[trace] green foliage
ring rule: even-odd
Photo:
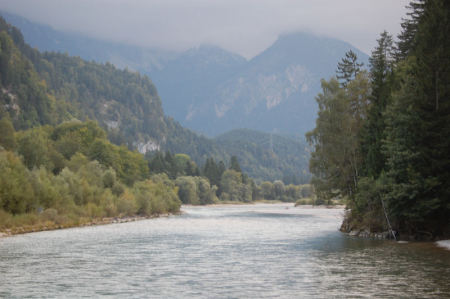
[[[0,138],[0,144],[4,149],[9,150],[13,150],[17,147],[15,136],[14,134],[15,132],[14,128],[10,120],[6,118],[2,118],[1,120],[0,118],[0,133],[1,131]]]
[[[16,129],[25,129],[47,124],[56,125],[64,121],[70,121],[69,127],[74,127],[73,118],[85,121],[92,120],[105,130],[109,140],[118,145],[123,145],[131,149],[138,149],[142,152],[148,149],[147,145],[152,144],[163,151],[188,154],[198,166],[211,157],[217,161],[229,161],[232,155],[238,157],[242,170],[258,181],[284,179],[285,183],[299,183],[308,181],[306,147],[288,138],[273,135],[273,146],[269,146],[268,135],[260,139],[262,133],[248,131],[238,140],[234,137],[235,133],[212,140],[183,128],[172,119],[164,117],[160,101],[155,87],[148,78],[137,73],[118,69],[109,63],[101,64],[85,61],[78,57],[70,57],[66,54],[50,53],[41,53],[26,44],[19,30],[0,19],[0,45],[2,49],[0,53],[0,117],[9,117]],[[84,155],[96,158],[112,165],[115,158],[107,147],[96,141],[91,153],[87,153],[85,141],[90,137],[63,132],[64,137],[55,137],[59,142],[54,148],[68,161],[76,151],[82,151]],[[179,172],[165,168],[164,172],[172,178],[182,175],[199,175],[198,169],[191,163]],[[61,171],[61,157],[54,157],[54,173]],[[120,169],[115,168],[118,176],[125,178]],[[218,185],[220,174],[213,184]],[[157,166],[154,173],[160,173]]]
[[[233,170],[237,172],[242,172],[242,171],[239,164],[238,160],[236,156],[232,156],[230,160],[230,165],[229,169]]]
[[[217,202],[216,191],[218,187],[211,186],[208,180],[204,178],[200,177],[184,176],[176,178],[175,183],[178,188],[178,195],[181,201],[185,204],[192,204],[196,205],[201,204],[211,204]]]
[[[310,178],[310,174],[307,170],[308,166],[309,152],[308,146],[304,142],[294,138],[282,136],[275,134],[266,133],[245,129],[239,129],[221,135],[215,138],[215,142],[231,156],[236,156],[242,171],[259,183],[266,181],[283,180],[285,184],[301,184],[309,182]],[[229,161],[231,157],[216,159],[216,161]]]
[[[242,178],[242,173],[230,169],[224,171],[220,183],[220,188],[221,190],[220,199],[224,201],[239,201],[248,202],[252,201],[252,187],[250,183],[244,184]]]
[[[141,154],[130,151],[126,148],[114,145],[107,141],[105,132],[94,122],[71,122],[55,127],[45,126],[17,132],[14,136],[17,140],[17,154],[0,148],[0,213],[18,216],[8,217],[6,221],[0,223],[0,229],[22,225],[41,226],[74,225],[91,220],[105,217],[132,216],[138,214],[149,216],[164,213],[174,213],[179,211],[180,204],[175,184],[165,176],[154,176],[148,180],[149,172],[147,162]]]
[[[225,170],[225,166],[223,162],[216,163],[213,158],[207,158],[202,170],[202,174],[209,180],[211,184],[216,186],[220,186],[220,182],[222,175]]]
[[[156,214],[169,213],[173,213],[178,212],[181,204],[174,185],[167,177],[157,177],[145,181],[137,182],[134,186],[132,191],[136,200],[137,212],[142,215],[148,216]]]
[[[292,184],[286,185],[281,181],[278,180],[272,183],[267,181],[263,182],[258,186],[256,186],[256,190],[253,191],[257,193],[257,199],[272,200],[287,202],[295,202],[301,199],[313,197],[313,193],[312,186],[308,184],[304,185],[294,185]]]
[[[387,217],[394,230],[419,238],[449,235],[450,195],[450,135],[450,84],[450,43],[446,34],[450,27],[450,2],[441,0],[412,1],[410,16],[402,25],[403,29],[395,54],[391,38],[386,32],[382,33],[377,46],[372,53],[370,74],[371,82],[370,102],[367,114],[346,113],[346,103],[353,102],[349,92],[357,78],[346,85],[345,90],[339,89],[335,81],[323,85],[325,93],[318,96],[319,114],[316,129],[309,134],[309,140],[316,146],[311,161],[311,170],[316,176],[313,182],[319,197],[330,198],[336,191],[348,198],[349,212],[346,223],[361,228],[378,231],[387,229]],[[344,154],[355,152],[356,163],[340,154],[344,148]],[[343,191],[349,182],[351,177],[355,184],[347,192]],[[358,88],[352,94],[358,95]],[[352,172],[345,171],[353,167]]]
[[[355,79],[357,74],[361,71],[361,69],[364,64],[357,61],[357,54],[350,50],[345,53],[345,57],[338,64],[336,74],[337,79],[342,81],[340,81],[342,87],[346,87],[348,83]]]
[[[370,86],[366,72],[360,72],[354,80],[348,83],[346,87],[341,87],[336,79],[332,78],[329,82],[322,80],[322,86],[323,92],[316,97],[319,107],[318,117],[316,123],[316,128],[312,131],[307,133],[307,139],[314,148],[310,161],[310,170],[314,175],[312,182],[315,187],[318,198],[324,200],[336,196],[336,190],[343,196],[352,195],[355,191],[357,186],[358,174],[362,160],[359,137],[367,111]]]
[[[110,130],[110,136],[119,144],[125,143],[131,148],[136,148],[140,142],[144,144],[150,140],[157,141],[162,140],[166,133],[166,127],[161,106],[161,102],[154,86],[148,78],[137,73],[118,69],[111,64],[100,64],[85,61],[78,57],[70,57],[66,54],[52,53],[41,53],[24,43],[20,30],[7,24],[4,19],[0,17],[0,104],[0,116],[9,115],[16,128],[24,129],[44,124],[57,124],[62,121],[77,118],[81,120],[95,119],[104,129]]]
[[[379,176],[381,172],[385,167],[385,158],[382,152],[382,143],[385,138],[385,128],[386,130],[385,120],[383,115],[389,102],[391,101],[391,92],[394,82],[393,68],[394,66],[394,53],[392,37],[385,31],[381,34],[378,45],[374,50],[370,59],[371,69],[370,74],[372,91],[370,97],[370,106],[368,112],[367,119],[364,125],[363,132],[361,132],[362,143],[361,147],[365,158],[363,162],[362,172],[375,178]]]
[[[147,155],[148,163],[150,169],[152,173],[156,174],[161,173],[165,173],[169,178],[174,179],[180,176],[188,175],[193,176],[199,175],[199,170],[195,162],[191,161],[190,155],[183,154],[179,154],[173,155],[169,150],[164,154],[160,152],[156,152],[153,156]]]
[[[0,152],[0,209],[2,209],[13,214],[25,213],[31,211],[35,207],[33,206],[35,199],[33,189],[30,183],[30,173],[22,163],[19,158],[12,153],[2,150]]]

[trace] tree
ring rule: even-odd
[[[33,189],[30,183],[31,180],[29,172],[17,156],[10,152],[0,150],[0,209],[13,214],[17,214],[29,212],[36,208],[36,199],[34,195]]]
[[[229,169],[233,170],[237,172],[242,172],[241,168],[240,167],[239,163],[236,156],[232,156],[230,160],[230,165]]]
[[[0,119],[0,133],[1,131],[0,138],[0,145],[4,147],[4,148],[8,150],[13,151],[16,147],[17,146],[14,134],[15,132],[14,128],[11,122],[7,117]]]
[[[48,137],[44,131],[40,128],[36,128],[31,130],[18,134],[18,152],[23,158],[24,163],[27,168],[31,170],[34,167],[39,167],[42,165],[46,167],[47,169],[52,170],[52,166],[49,157],[49,142]]]
[[[398,41],[396,47],[395,56],[397,61],[400,61],[406,59],[410,52],[415,46],[415,41],[420,17],[423,15],[425,3],[425,0],[416,0],[410,2],[409,6],[407,6],[410,10],[407,14],[408,18],[401,20],[403,21],[401,24],[402,30],[398,37]]]
[[[182,203],[187,204],[200,204],[197,188],[197,185],[194,177],[186,176],[181,176],[181,177],[176,178],[175,183],[178,188],[178,195]]]
[[[370,106],[364,128],[362,145],[364,154],[364,173],[375,178],[379,176],[385,165],[385,159],[382,153],[382,143],[385,136],[385,124],[383,115],[390,100],[393,81],[394,51],[392,38],[385,30],[378,40],[378,44],[372,53],[372,55],[369,59],[370,63],[371,94],[369,98],[370,102]]]
[[[391,187],[385,195],[389,210],[393,217],[397,229],[409,232],[425,231],[433,235],[441,235],[448,226],[448,217],[450,210],[448,203],[450,196],[450,141],[448,137],[450,133],[450,87],[448,83],[450,79],[450,44],[446,33],[450,27],[450,2],[442,0],[432,0],[421,3],[421,12],[417,12],[417,25],[412,44],[408,45],[407,58],[400,63],[398,72],[401,82],[399,90],[394,93],[392,104],[388,106],[386,116],[386,139],[384,148],[387,159],[387,178]]]
[[[337,79],[340,80],[341,85],[344,87],[352,80],[356,77],[356,75],[361,71],[361,67],[365,64],[361,63],[357,63],[357,55],[351,50],[349,50],[349,51],[345,53],[345,57],[341,59],[343,60],[342,61],[338,63],[337,72],[336,70],[337,75]]]
[[[245,186],[242,182],[242,174],[234,170],[229,169],[224,172],[221,179],[220,185],[222,192],[220,195],[221,200],[240,201],[251,201],[251,192],[250,194],[250,198],[248,198],[248,193]]]
[[[310,171],[314,175],[312,182],[316,190],[319,199],[327,200],[335,196],[337,191],[343,196],[352,196],[356,189],[362,161],[359,136],[367,111],[368,99],[370,86],[366,72],[362,72],[343,89],[334,77],[328,82],[322,79],[322,92],[315,98],[319,105],[319,111],[315,129],[307,133],[307,140],[314,148],[310,160]]]

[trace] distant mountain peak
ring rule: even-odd
[[[320,90],[320,78],[328,79],[335,75],[337,64],[348,50],[353,50],[362,62],[368,65],[368,56],[345,41],[325,36],[320,36],[307,32],[292,32],[281,35],[271,46],[250,60],[214,45],[204,44],[180,53],[158,51],[123,45],[116,45],[81,37],[73,41],[74,36],[25,21],[25,30],[21,28],[27,41],[32,40],[31,44],[43,50],[54,50],[64,52],[90,60],[103,62],[108,61],[120,67],[127,67],[148,75],[156,86],[165,112],[179,121],[185,126],[208,135],[213,136],[237,127],[245,127],[268,132],[275,130],[281,133],[294,134],[303,134],[314,127],[317,105],[314,98]]]

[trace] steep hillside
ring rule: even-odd
[[[52,53],[41,54],[38,50],[32,48],[25,43],[19,30],[7,24],[4,20],[0,18],[1,49],[0,56],[0,69],[2,90],[1,99],[1,114],[8,114],[13,121],[16,128],[26,128],[41,124],[53,124],[74,118],[82,120],[91,119],[97,120],[101,126],[108,129],[111,138],[117,143],[125,143],[132,148],[138,148],[142,151],[159,148],[166,135],[166,127],[160,99],[157,94],[156,89],[148,77],[130,71],[118,69],[111,64],[100,64],[85,61],[78,57],[70,57],[66,54]]]
[[[272,181],[277,179],[281,179],[287,184],[291,183],[302,184],[309,181],[310,175],[308,171],[309,151],[305,142],[296,139],[275,134],[265,133],[247,129],[237,129],[220,135],[214,139],[217,145],[231,155],[238,156],[241,167],[251,177],[256,177],[259,181],[264,180]]]

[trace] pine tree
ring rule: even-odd
[[[242,171],[240,167],[239,163],[236,156],[232,156],[230,161],[230,165],[229,169],[239,172],[243,172]]]
[[[355,78],[357,74],[361,71],[361,69],[364,64],[362,63],[358,63],[357,59],[357,55],[351,50],[349,50],[349,51],[345,53],[345,57],[341,59],[343,60],[342,61],[338,63],[337,72],[336,70],[337,76],[337,78],[340,82],[343,87],[347,86],[348,83]]]
[[[398,39],[395,56],[397,61],[404,60],[408,55],[410,51],[414,48],[416,35],[418,28],[419,19],[423,14],[425,0],[410,1],[410,5],[406,7],[411,10],[407,14],[408,18],[402,20],[403,22],[401,23],[402,31],[398,36]]]
[[[388,168],[387,176],[391,180],[392,188],[386,195],[390,210],[394,217],[399,229],[413,232],[424,231],[434,235],[442,234],[445,227],[449,228],[450,207],[448,203],[450,196],[450,84],[450,43],[447,34],[450,30],[450,2],[443,0],[430,0],[423,3],[423,12],[417,17],[417,29],[406,60],[401,63],[400,75],[403,81],[401,88],[395,95],[387,113],[387,134],[385,150]]]
[[[371,87],[372,91],[370,97],[370,107],[368,113],[368,118],[364,127],[363,137],[364,165],[363,172],[369,176],[377,178],[384,167],[385,159],[381,151],[382,141],[385,137],[384,133],[385,127],[383,114],[390,99],[391,94],[392,76],[394,61],[394,51],[392,38],[385,30],[377,41],[379,43],[372,53],[372,55],[369,59],[370,63],[370,69]]]

